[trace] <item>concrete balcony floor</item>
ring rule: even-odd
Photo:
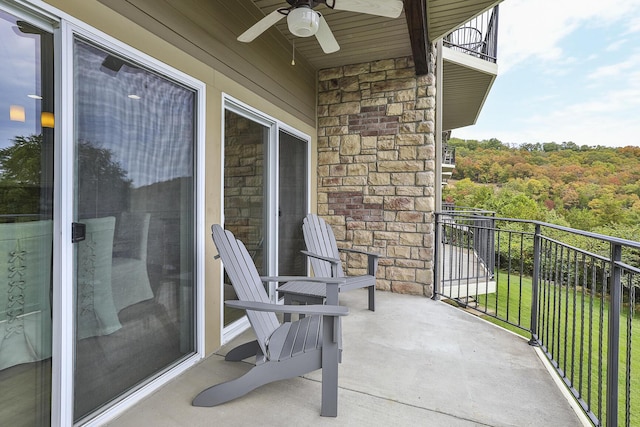
[[[444,303],[417,296],[377,292],[377,311],[372,313],[366,309],[366,293],[359,290],[341,294],[341,304],[348,306],[351,312],[343,321],[343,361],[339,369],[338,419],[320,417],[321,387],[319,371],[300,377],[268,384],[234,401],[212,408],[197,408],[190,405],[192,398],[205,387],[239,376],[250,368],[249,360],[240,363],[225,362],[222,355],[234,346],[251,339],[251,332],[245,333],[111,422],[110,426],[237,426],[328,425],[371,426],[582,426],[585,421],[574,411],[570,402],[533,348],[524,339]]]

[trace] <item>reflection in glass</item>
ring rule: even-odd
[[[306,249],[302,229],[303,219],[307,213],[308,198],[307,193],[307,157],[308,153],[307,142],[288,133],[279,131],[279,200],[278,253],[278,274],[285,276],[307,276],[307,260],[301,251]]]
[[[264,163],[268,140],[268,127],[251,120],[232,111],[225,110],[224,173],[224,227],[230,231],[245,244],[260,274],[267,275],[267,260],[265,252],[266,189],[265,168]],[[224,323],[225,327],[244,316],[244,311],[225,307]],[[224,300],[238,299],[225,275],[224,292]]]
[[[116,400],[195,351],[194,330],[195,237],[194,206],[195,92],[175,82],[77,38],[74,44],[74,85],[77,221],[86,225],[86,238],[76,245],[76,334],[74,419],[78,420]]]
[[[51,300],[53,165],[53,129],[40,127],[40,113],[53,111],[53,35],[0,10],[0,108],[0,391],[0,426],[50,426],[51,367]],[[35,98],[28,95],[39,94]]]

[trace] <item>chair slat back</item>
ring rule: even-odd
[[[225,231],[219,224],[213,224],[212,229],[212,237],[228,276],[240,301],[253,301],[269,303],[270,301],[256,268],[244,244],[229,231]],[[264,354],[266,354],[266,343],[273,332],[280,324],[274,312],[260,312],[247,310],[247,315],[256,335],[259,344]]]
[[[312,252],[322,256],[340,259],[340,255],[338,249],[335,237],[331,227],[321,218],[313,214],[308,214],[303,221],[303,232],[307,249]],[[310,261],[313,269],[314,275],[318,277],[331,277],[331,263],[310,257]],[[341,264],[337,265],[337,277],[344,277],[344,273]]]

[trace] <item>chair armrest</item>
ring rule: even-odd
[[[322,277],[293,276],[261,276],[260,278],[262,282],[282,282],[301,281],[321,283],[328,284],[344,284],[347,280],[344,278]]]
[[[316,254],[315,253],[304,250],[300,252],[307,256],[315,258],[337,265],[341,263],[341,260],[337,258],[327,257]]]
[[[366,255],[369,257],[372,257],[379,258],[381,255],[377,253],[364,251],[362,250],[347,248],[340,248],[337,250],[344,252],[356,253]]]
[[[230,300],[225,302],[226,305],[233,308],[257,311],[262,311],[278,313],[285,313],[311,315],[336,316],[343,316],[348,315],[348,308],[343,306],[325,305],[286,305],[267,303],[252,301],[246,301]]]
[[[367,269],[367,273],[370,275],[375,276],[376,274],[379,259],[381,255],[377,253],[369,252],[357,249],[343,248],[344,249],[339,249],[339,251],[359,254],[367,256],[367,262],[368,264]]]

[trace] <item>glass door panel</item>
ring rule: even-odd
[[[159,74],[81,39],[74,40],[74,106],[76,173],[75,186],[76,222],[84,225],[84,239],[76,244],[76,340],[74,386],[74,419],[79,420],[141,385],[195,351],[195,168],[195,136],[196,92]]]
[[[0,426],[50,426],[52,328],[51,297],[52,288],[53,184],[53,35],[0,9],[0,120],[0,391]]]
[[[305,247],[304,238],[302,230],[302,222],[308,211],[308,198],[307,191],[308,170],[307,166],[308,142],[283,131],[279,132],[279,192],[278,267],[278,274],[288,276],[302,275],[307,276],[307,265],[306,258],[301,252]]]
[[[246,117],[229,110],[225,110],[224,173],[224,227],[230,231],[245,244],[261,276],[267,274],[267,247],[265,243],[266,231],[266,195],[265,162],[268,146],[269,128]],[[224,308],[224,325],[227,326],[244,316],[244,310]],[[224,279],[224,300],[238,299],[226,275]]]

